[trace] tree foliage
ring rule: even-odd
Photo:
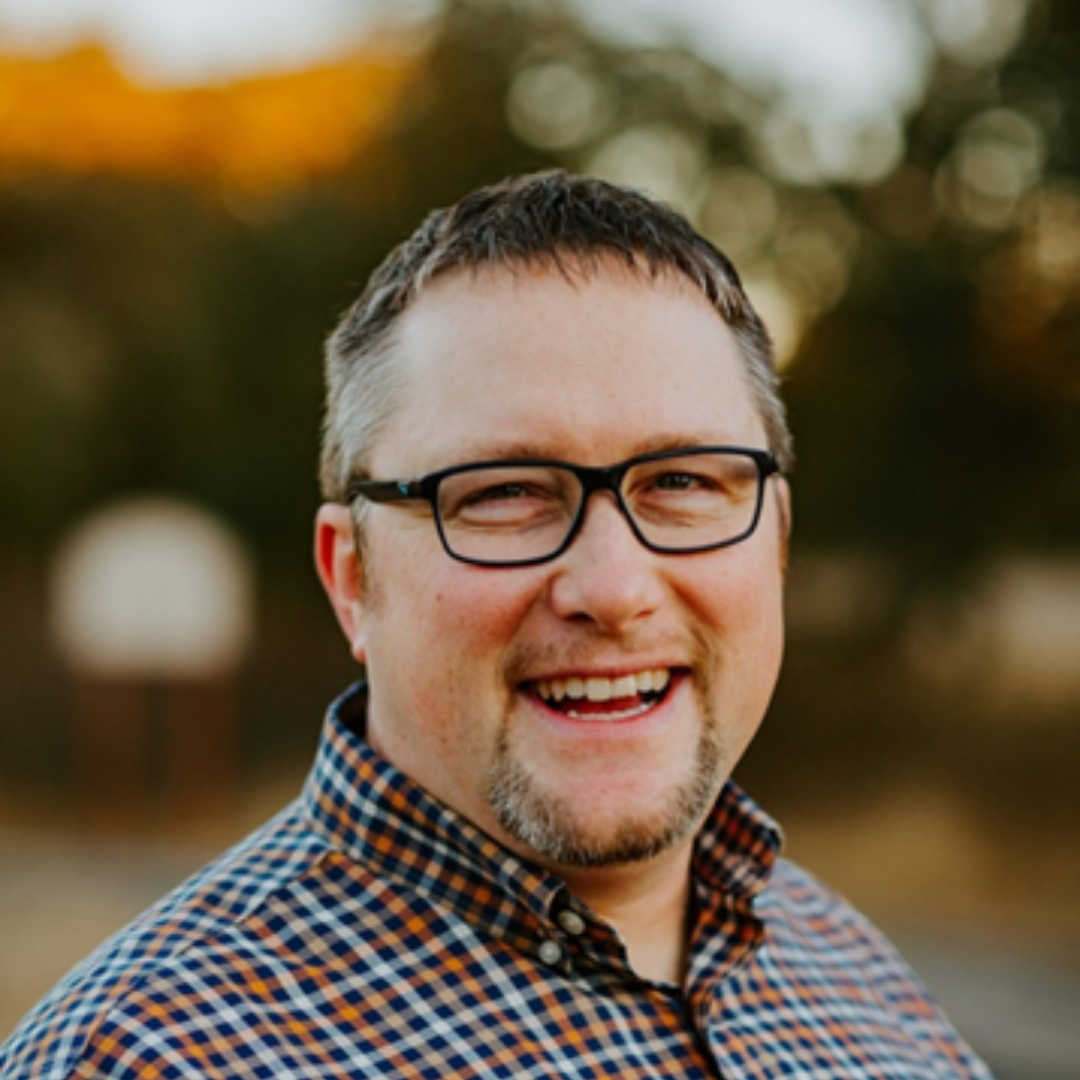
[[[1075,550],[1080,542],[1080,11],[1061,0],[1033,0],[1025,33],[1012,51],[989,62],[939,52],[923,101],[904,119],[902,156],[874,180],[795,176],[766,144],[776,103],[681,46],[632,48],[597,38],[558,0],[447,0],[428,28],[391,62],[361,51],[354,62],[384,79],[334,82],[323,98],[298,76],[291,85],[311,103],[309,158],[317,161],[345,86],[355,85],[357,115],[382,115],[331,168],[280,169],[265,186],[205,167],[155,174],[113,163],[95,172],[71,166],[71,153],[4,160],[0,181],[0,543],[8,556],[40,560],[81,513],[109,497],[149,488],[191,495],[234,520],[274,573],[304,577],[319,422],[321,340],[378,259],[428,211],[505,174],[559,164],[645,185],[682,208],[736,259],[757,296],[787,299],[776,311],[803,331],[785,374],[797,444],[797,551],[874,552],[897,573],[884,635],[894,640],[921,602],[1005,551]],[[295,145],[304,119],[293,110],[281,137]],[[224,114],[237,99],[220,89],[213,99]],[[869,684],[851,684],[852,709]],[[882,654],[863,651],[869,672]]]

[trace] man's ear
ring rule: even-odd
[[[360,664],[366,661],[366,648],[363,631],[363,570],[357,545],[356,531],[350,508],[340,504],[324,504],[317,512],[315,534],[315,561],[318,574],[350,647],[353,656]]]

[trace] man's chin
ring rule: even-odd
[[[583,819],[580,809],[559,795],[546,790],[520,766],[503,761],[493,772],[488,789],[488,800],[497,821],[506,834],[547,864],[576,869],[607,868],[646,862],[693,836],[715,799],[715,780],[700,775],[665,797],[657,799],[659,805],[643,812],[640,803],[624,815],[606,814],[608,820]]]

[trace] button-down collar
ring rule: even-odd
[[[305,793],[309,812],[332,844],[377,875],[398,882],[451,908],[474,928],[541,959],[547,965],[568,970],[584,961],[611,974],[633,977],[623,943],[614,929],[572,896],[563,881],[516,856],[449,807],[435,799],[368,746],[365,740],[366,691],[360,684],[336,702],[329,713],[324,739]],[[699,934],[701,959],[715,977],[717,966],[737,965],[760,940],[760,927],[752,912],[752,898],[765,888],[777,856],[781,836],[774,823],[734,786],[728,783],[699,836],[693,860],[700,928],[711,931],[719,920],[729,930],[720,949],[712,932]]]

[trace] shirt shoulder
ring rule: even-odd
[[[780,858],[769,886],[758,899],[757,912],[767,925],[775,948],[797,948],[820,961],[846,966],[859,965],[909,983],[923,995],[928,994],[887,937],[872,921],[838,893],[805,868],[785,858]]]
[[[873,922],[811,873],[787,859],[779,859],[769,887],[757,898],[756,909],[766,928],[765,944],[756,960],[769,977],[783,981],[805,1010],[835,997],[828,1012],[844,1007],[853,1016],[856,1001],[869,1021],[876,1014],[884,1030],[892,1030],[913,1053],[932,1068],[935,1076],[990,1079],[984,1065],[973,1055],[932,994],[885,935]]]
[[[302,806],[297,803],[192,877],[103,944],[66,976],[26,1017],[0,1051],[0,1076],[5,1080],[61,1080],[81,1076],[80,1065],[112,1014],[178,966],[198,965],[199,958],[243,937],[245,922],[317,866],[329,850],[327,843],[306,825]],[[94,1077],[138,1075],[122,1066],[124,1048],[118,1044],[102,1056],[100,1047]],[[105,1071],[105,1059],[115,1060],[115,1071]]]

